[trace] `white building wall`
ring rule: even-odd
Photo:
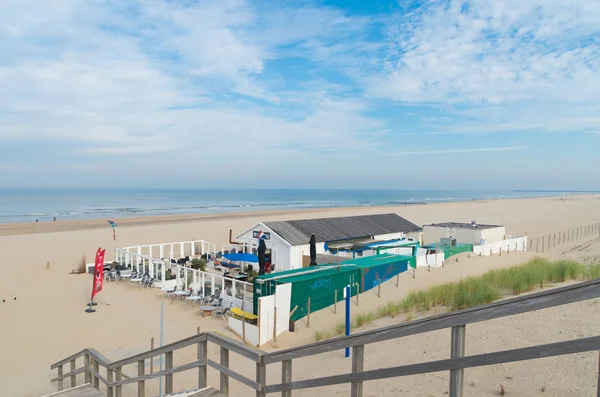
[[[374,236],[374,239],[379,240],[387,240],[402,239],[406,237],[406,233],[402,232],[400,233],[394,233],[379,235]]]
[[[461,227],[452,228],[433,226],[424,226],[423,239],[423,244],[433,244],[438,242],[443,238],[456,238],[459,243],[476,244],[480,244],[481,239],[485,239],[488,242],[503,241],[505,233],[505,228],[501,227],[486,229],[477,229],[468,227],[460,228]]]
[[[283,269],[281,270],[286,270],[302,268],[303,246],[294,246],[290,248],[289,264],[289,268],[287,269]]]
[[[505,239],[506,232],[504,227],[499,227],[497,228],[481,230],[481,238],[485,240],[486,243],[490,242],[490,243],[502,241]],[[476,243],[479,244],[479,242]]]

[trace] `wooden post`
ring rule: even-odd
[[[139,382],[138,380],[138,397],[145,397],[145,382],[144,380],[140,380]],[[143,359],[138,361],[138,376],[143,376],[145,373],[145,362]]]
[[[259,390],[256,391],[256,397],[266,397],[266,392],[265,394],[264,389],[266,386],[266,365],[265,365],[262,357],[261,357],[259,362],[256,363],[256,381],[259,385]]]
[[[229,377],[227,374],[220,372],[220,392],[228,397],[229,394]],[[227,348],[220,346],[220,363],[224,368],[229,368],[229,351]]]
[[[352,347],[352,373],[354,374],[359,373],[363,371],[364,361],[364,345],[360,345]],[[363,384],[362,380],[357,382],[351,382],[351,397],[363,397]]]
[[[116,381],[121,381],[122,379],[122,367],[119,367],[115,369],[116,375]],[[114,397],[122,397],[122,385],[118,385],[117,387],[116,385],[116,396]]]
[[[540,237],[536,238],[536,247],[535,251],[536,253],[538,252],[539,242],[539,238]]]
[[[151,361],[150,366],[150,371],[151,375],[153,373],[153,369],[154,357],[152,357],[150,361]],[[154,337],[152,337],[151,340],[151,350],[155,349],[154,348]]]
[[[380,295],[381,283],[378,284],[377,294],[380,299]]]
[[[550,240],[551,235],[549,233],[548,240],[548,251],[550,251],[551,245],[551,238]]]
[[[334,290],[334,314],[337,314],[337,290]]]
[[[208,343],[206,339],[198,343],[197,349],[198,359],[204,364],[199,368],[198,381],[198,388],[201,389],[207,387],[207,370],[208,366],[207,359],[207,345]]]
[[[165,394],[172,393],[173,391],[173,374],[169,374],[165,375]],[[173,351],[170,351],[165,353],[165,370],[169,370],[173,368]]]
[[[542,251],[540,252],[544,253],[545,245],[545,236],[543,236],[542,241]]]
[[[91,383],[91,373],[88,369],[88,364],[89,366],[91,364],[90,359],[90,355],[86,352],[84,355],[84,360],[85,376],[84,374],[85,379],[85,383]]]
[[[598,378],[597,393],[597,397],[600,397],[600,350],[599,352],[598,369]]]
[[[360,290],[359,285],[360,284],[356,283],[357,290],[356,297],[356,305],[359,306],[359,300]]]
[[[466,326],[464,325],[451,327],[451,358],[457,358],[464,357],[465,351],[465,334]],[[450,370],[450,384],[449,397],[463,397],[464,373],[464,369]]]
[[[58,390],[61,391],[63,390],[63,378],[62,380],[63,372],[63,365],[59,365],[61,366],[58,366],[58,378],[59,376],[58,385]]]
[[[109,384],[113,382],[113,371],[108,369],[108,366],[107,369],[107,381]],[[114,397],[114,387],[110,386],[107,385],[107,397]]]
[[[307,312],[307,328],[310,328],[310,297],[308,297]]]
[[[277,308],[275,305],[274,310],[274,316],[273,333],[273,342],[275,346],[276,344],[276,340],[277,322]]]
[[[399,285],[399,274],[397,274],[396,279],[396,286],[398,289]]]
[[[70,370],[71,372],[75,371],[76,367],[76,361],[74,358],[70,363]],[[71,375],[70,379],[71,387],[75,387],[76,385],[76,375]]]
[[[502,256],[502,247],[500,247],[499,250],[499,256]]]
[[[245,319],[245,315],[243,313],[242,316],[242,332],[243,342],[245,345],[246,341],[246,330],[245,323],[246,323]]]
[[[93,385],[98,391],[100,387],[100,382],[98,377],[99,376],[95,375],[93,377]],[[97,360],[93,360],[93,368],[96,373],[99,373],[99,363]]]
[[[292,380],[292,360],[290,359],[291,360],[286,360],[282,361],[282,383],[285,384],[290,383]],[[292,392],[293,391],[290,390],[286,391],[282,391],[281,393],[281,397],[292,397]]]
[[[553,247],[556,247],[556,233],[554,233],[553,238]]]

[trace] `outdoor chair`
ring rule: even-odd
[[[231,303],[225,307],[219,307],[215,312],[215,316],[221,316],[226,322],[227,320],[228,314],[230,311],[232,305]]]

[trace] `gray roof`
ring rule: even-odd
[[[473,223],[447,222],[443,222],[441,223],[435,223],[423,226],[427,226],[439,227],[450,228],[461,228],[482,229],[488,229],[502,227],[504,226],[496,225],[485,224]]]
[[[264,224],[292,245],[299,245],[308,244],[310,240],[311,234],[315,234],[316,242],[324,242],[335,241],[395,233],[406,232],[416,232],[422,228],[394,213],[389,214],[382,214],[358,216],[285,221],[267,222]]]

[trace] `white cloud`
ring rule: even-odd
[[[405,156],[420,155],[443,154],[473,153],[490,152],[517,151],[526,149],[524,146],[512,146],[510,147],[496,147],[482,148],[460,149],[431,150],[419,151],[407,151],[403,152],[387,153],[387,155],[394,156]]]
[[[166,1],[148,2],[137,1],[75,2],[65,0],[43,4],[38,12],[31,14],[26,11],[39,5],[36,1],[11,1],[0,17],[0,35],[8,39],[0,57],[1,116],[0,141],[55,140],[82,142],[84,146],[79,151],[86,154],[138,154],[172,152],[210,147],[214,150],[249,152],[258,148],[279,148],[292,145],[303,150],[336,150],[343,139],[344,151],[368,145],[369,137],[382,131],[382,122],[362,115],[366,105],[361,101],[337,98],[324,86],[304,87],[294,92],[270,92],[259,78],[266,62],[278,56],[275,50],[280,46],[323,39],[331,33],[343,36],[346,29],[357,29],[340,11],[307,7],[299,10],[278,9],[265,20],[245,0],[209,1],[186,5]],[[257,106],[230,95],[234,93],[265,100],[276,106]]]
[[[505,1],[482,0],[478,1],[436,1],[428,3],[397,18],[388,27],[389,46],[386,59],[382,60],[380,73],[365,77],[365,83],[370,94],[399,102],[451,106],[450,111],[463,119],[456,123],[439,123],[444,131],[465,132],[469,130],[487,131],[500,130],[516,131],[533,129],[550,130],[597,130],[600,126],[600,118],[591,108],[600,102],[600,44],[592,37],[600,35],[600,2],[593,0],[567,2],[555,0]],[[470,120],[463,118],[465,107],[481,109],[484,114],[491,105],[494,113],[504,120],[500,123],[488,119]],[[578,109],[584,115],[577,115],[572,109]]]

